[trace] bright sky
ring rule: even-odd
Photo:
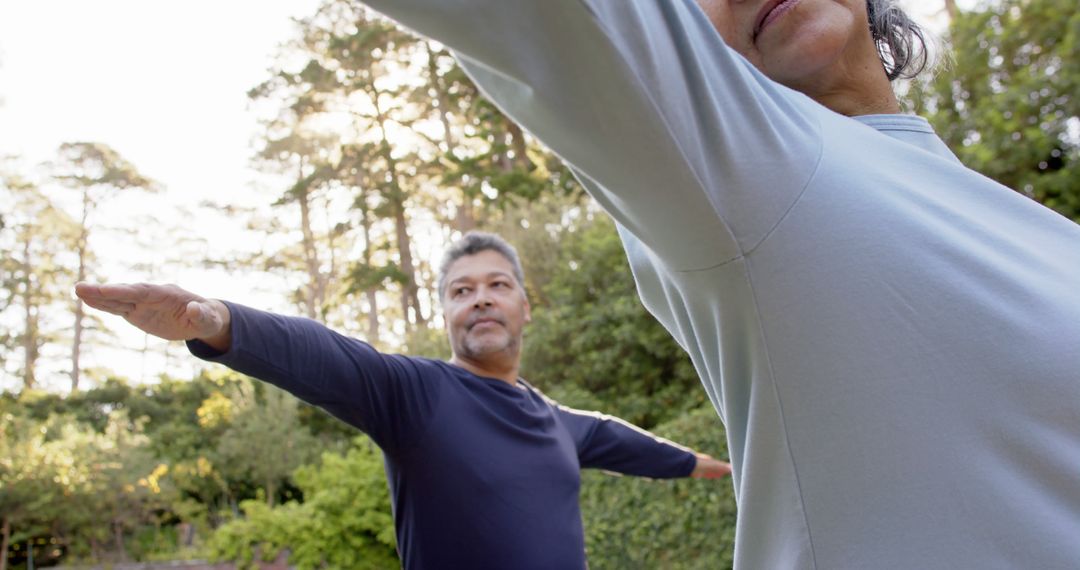
[[[275,46],[289,37],[294,29],[289,17],[313,13],[316,0],[270,1],[234,0],[227,2],[196,0],[180,3],[148,2],[132,0],[0,2],[0,95],[6,104],[0,109],[0,149],[34,158],[49,158],[60,142],[82,140],[107,142],[141,169],[188,197],[220,195],[221,191],[245,186],[250,141],[257,128],[246,110],[246,91],[266,78]]]
[[[250,168],[251,142],[260,130],[248,107],[247,90],[266,79],[276,46],[294,35],[292,18],[313,14],[319,0],[191,0],[182,3],[129,0],[0,0],[0,155],[16,154],[29,166],[51,159],[62,142],[93,141],[108,143],[144,173],[166,185],[166,195],[114,202],[103,215],[102,222],[150,212],[167,215],[204,200],[251,205],[266,204],[280,188],[255,192],[256,173]],[[110,281],[149,279],[174,281],[207,296],[244,300],[268,308],[282,299],[247,279],[222,271],[151,275],[131,267],[125,244],[102,235],[97,250],[102,263],[98,273]],[[183,228],[186,234],[220,243],[236,244],[244,238],[226,217],[189,219],[174,213],[168,221]],[[165,368],[162,345],[149,357],[94,351],[98,361],[132,379],[146,378]],[[126,345],[142,346],[144,339],[119,322],[109,321]],[[921,19],[941,11],[942,2],[906,2]],[[199,365],[174,346],[169,368],[178,374],[177,362],[192,369]],[[55,369],[63,369],[65,355],[54,354]],[[51,388],[64,388],[62,377],[55,381]]]
[[[202,0],[174,3],[127,0],[36,0],[0,2],[0,155],[16,154],[29,166],[51,159],[62,142],[97,141],[110,145],[145,174],[165,184],[167,194],[147,199],[122,201],[110,205],[102,223],[148,211],[167,212],[208,199],[237,203],[267,203],[251,189],[256,175],[250,168],[251,142],[260,129],[248,109],[247,90],[266,79],[276,46],[294,35],[292,19],[314,13],[318,0],[231,0],[227,2]],[[177,280],[207,296],[250,299],[256,286],[222,272],[201,272],[194,275],[161,275],[158,279]],[[95,355],[123,375],[138,379],[145,372],[163,369],[162,354],[151,355],[150,362],[130,353],[106,355]],[[189,229],[192,235],[233,244],[236,228],[225,228],[225,219],[184,220],[175,215],[168,221]],[[124,266],[127,256],[115,244],[98,253],[106,279],[124,281],[145,276]],[[133,336],[126,325],[109,321],[126,345],[142,346],[142,336]],[[184,360],[179,353],[172,358],[173,365]]]

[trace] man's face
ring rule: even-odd
[[[487,250],[475,254],[461,257],[450,266],[446,275],[446,290],[442,300],[450,342],[456,356],[479,362],[491,357],[519,354],[524,324],[531,320],[530,309],[524,290],[514,277],[512,264],[497,251]]]
[[[699,5],[730,47],[745,57],[769,78],[814,97],[824,90],[834,90],[848,84],[857,84],[865,73],[883,73],[868,26],[866,0],[698,0]]]

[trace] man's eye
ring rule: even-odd
[[[453,292],[452,292],[455,297],[460,296],[468,292],[470,289],[465,287],[461,287],[453,290]]]

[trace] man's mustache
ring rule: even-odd
[[[492,312],[484,312],[475,314],[466,321],[466,329],[470,330],[480,321],[493,321],[505,327],[506,323],[504,319],[498,315]]]

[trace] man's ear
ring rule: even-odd
[[[531,322],[531,307],[527,295],[524,295],[524,319],[525,323]]]

